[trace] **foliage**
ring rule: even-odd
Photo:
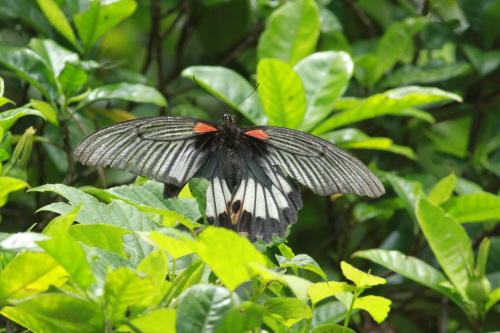
[[[240,332],[265,330],[279,332],[362,332],[377,322],[398,332],[468,331],[479,332],[498,331],[500,291],[500,131],[499,92],[500,55],[499,2],[490,0],[428,1],[421,2],[298,0],[291,1],[181,0],[171,1],[7,0],[0,2],[0,251],[0,307],[9,330],[18,325],[34,332]],[[286,239],[273,239],[272,244],[252,243],[227,230],[205,226],[205,181],[193,179],[177,199],[162,199],[162,185],[142,178],[135,179],[126,172],[88,168],[74,162],[73,149],[85,136],[108,124],[143,116],[174,115],[217,121],[227,107],[235,110],[239,124],[281,126],[312,133],[355,153],[383,180],[388,193],[375,201],[349,195],[320,198],[303,189],[304,207]],[[375,272],[367,274],[345,263],[352,253],[354,266]],[[219,99],[222,108],[207,92]]]

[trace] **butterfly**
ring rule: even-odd
[[[380,197],[385,191],[383,185],[370,169],[359,160],[334,144],[315,136],[292,129],[268,126],[237,127],[234,115],[225,114],[222,122],[218,124],[193,118],[168,116],[141,118],[110,125],[86,137],[77,147],[74,154],[76,159],[84,164],[123,170],[129,167],[131,173],[164,183],[163,197],[168,198],[176,197],[184,186],[193,178],[207,179],[209,183],[206,194],[206,217],[210,224],[231,229],[253,242],[259,239],[268,242],[275,236],[284,237],[289,225],[297,222],[297,214],[303,205],[297,182],[304,185],[317,194],[323,196],[341,193]]]

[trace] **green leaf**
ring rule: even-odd
[[[385,79],[380,83],[384,87],[394,87],[412,84],[422,84],[431,83],[448,80],[449,79],[462,76],[469,74],[473,71],[473,67],[467,63],[456,63],[434,68],[423,68],[411,65],[407,65],[401,68],[397,69],[389,75],[387,79]]]
[[[148,313],[144,314],[137,318],[132,319],[130,322],[137,328],[142,332],[153,333],[176,333],[176,310],[168,308],[159,308],[161,309],[156,309]],[[126,331],[126,327],[121,327],[124,328],[117,331]]]
[[[399,115],[398,111],[405,110],[405,109],[439,102],[454,101],[461,101],[460,97],[454,94],[446,92],[436,88],[428,88],[412,86],[393,89],[380,94],[373,95],[347,110],[337,113],[325,121],[314,130],[312,134],[318,135],[339,127],[352,123],[388,114],[395,115]]]
[[[0,307],[5,305],[9,300],[20,299],[43,292],[48,289],[50,285],[59,286],[67,282],[68,274],[64,268],[48,254],[44,253],[23,252],[16,256],[3,270],[0,275]]]
[[[488,300],[486,303],[485,307],[485,311],[489,311],[494,305],[500,301],[500,287],[491,292]]]
[[[488,52],[485,52],[473,46],[469,45],[463,45],[463,50],[465,54],[469,59],[472,64],[479,75],[483,77],[487,75],[496,69],[500,66],[500,50],[496,50]]]
[[[61,85],[62,91],[67,98],[71,98],[74,94],[84,87],[88,80],[88,75],[86,70],[82,68],[82,66],[77,63],[71,63],[67,62],[63,70],[58,79]]]
[[[304,86],[307,104],[307,109],[299,128],[302,131],[308,131],[328,116],[334,108],[336,101],[344,92],[348,84],[353,72],[353,63],[349,55],[344,52],[338,52],[331,51],[315,53],[303,59],[298,63],[294,67]]]
[[[79,55],[66,49],[50,39],[46,39],[32,38],[29,43],[29,48],[35,52],[41,57],[45,60],[45,62],[51,70],[55,77],[59,76],[63,70],[67,62],[77,62],[79,59]]]
[[[284,61],[292,66],[308,55],[314,52],[320,32],[319,11],[315,2],[311,0],[298,0],[300,1],[289,2],[273,12],[268,21],[265,31],[261,34],[257,48],[258,59],[261,60],[265,58],[275,58]]]
[[[77,105],[76,110],[80,109],[94,102],[101,100],[118,99],[141,103],[152,103],[162,107],[168,105],[165,99],[158,90],[152,87],[141,84],[120,83],[116,83],[98,87],[95,89],[83,100]],[[97,1],[92,3],[98,3]]]
[[[453,288],[451,288],[448,280],[440,271],[423,261],[417,258],[405,255],[398,251],[391,251],[379,249],[374,249],[370,250],[359,251],[354,254],[357,257],[368,259],[408,278],[414,281],[437,291],[445,295],[459,306],[463,306],[462,300]]]
[[[240,284],[252,278],[247,269],[248,262],[256,262],[262,265],[266,265],[266,261],[263,255],[257,251],[247,238],[242,237],[233,231],[222,228],[218,228],[209,226],[201,233],[197,242],[192,242],[192,247],[202,260],[210,266],[212,270],[220,279],[229,290],[234,291]]]
[[[3,128],[3,130],[8,130],[15,123],[18,118],[28,115],[35,115],[46,119],[44,115],[39,111],[24,107],[20,107],[22,108],[11,109],[0,113],[0,128]]]
[[[428,195],[428,199],[433,203],[437,205],[440,205],[448,200],[452,194],[455,187],[457,178],[452,172],[451,174],[441,180],[433,187]]]
[[[491,219],[500,220],[500,197],[494,195],[486,192],[481,193],[476,193],[449,198],[451,199],[444,204],[444,208],[448,213],[452,215],[460,222],[474,222],[483,221]]]
[[[229,290],[225,288],[212,285],[200,284],[191,287],[182,294],[178,302],[176,320],[176,328],[178,332],[215,332],[217,328],[221,323],[225,316],[231,312],[231,294]]]
[[[47,320],[59,326],[84,333],[104,332],[104,319],[98,303],[85,300],[75,296],[64,294],[47,293],[17,304],[15,305],[37,318]]]
[[[357,308],[365,310],[370,314],[377,323],[380,323],[386,319],[388,314],[390,310],[390,305],[392,302],[388,299],[383,297],[370,295],[368,296],[360,297],[356,299],[354,303],[353,308]]]
[[[294,254],[292,249],[285,244],[283,243],[277,246],[280,251],[281,255],[288,259],[293,259],[291,258],[295,257],[295,254]]]
[[[311,333],[317,333],[315,332],[322,333],[357,333],[349,328],[334,324],[325,324],[327,325],[322,325],[314,327],[310,332]]]
[[[417,202],[417,200],[420,196],[424,195],[421,183],[414,181],[407,180],[390,173],[388,173],[387,178],[390,182],[394,190],[398,196],[404,203],[409,215],[416,221],[415,208],[414,208]]]
[[[123,0],[119,1],[110,2],[90,1],[90,7],[85,12],[73,15],[75,25],[84,47],[86,54],[90,50],[101,37],[124,19],[130,16],[135,10],[138,4],[133,0]]]
[[[77,50],[81,50],[80,46],[77,41],[74,33],[69,23],[64,14],[57,4],[54,0],[37,0],[38,4],[45,15],[45,16],[56,30],[70,42]]]
[[[33,332],[41,332],[62,333],[66,333],[67,331],[61,328],[49,320],[46,320],[36,317],[24,310],[16,307],[5,307],[0,313],[6,317],[27,329]]]
[[[322,282],[313,284],[308,290],[309,295],[312,303],[315,304],[324,299],[331,296],[342,293],[355,291],[356,289],[355,287],[350,285],[345,282],[336,282],[331,281],[327,282]]]
[[[59,126],[58,116],[56,111],[54,109],[49,103],[39,100],[31,99],[30,102],[31,106],[42,113],[42,117],[46,118],[49,122],[57,126]]]
[[[89,263],[87,261],[85,252],[81,247],[76,240],[75,240],[68,234],[60,230],[56,230],[56,235],[50,240],[40,241],[37,243],[62,266],[64,267],[78,286],[84,290],[87,290],[91,284],[95,283],[96,281]]]
[[[267,311],[265,307],[261,305],[249,302],[244,302],[241,306],[232,309],[230,313],[226,316],[218,328],[217,327],[216,333],[244,333],[250,331],[255,328],[260,326],[262,324],[264,315]]]
[[[175,238],[155,231],[151,231],[149,238],[159,246],[159,247],[164,250],[175,259],[177,259],[183,256],[193,253],[192,247],[188,244]]]
[[[433,204],[423,196],[418,202],[416,208],[416,215],[421,228],[427,240],[437,259],[447,276],[452,282],[462,296],[465,297],[465,288],[468,282],[467,267],[473,267],[474,260],[469,237],[459,222],[453,217],[445,213],[443,209]]]
[[[326,281],[327,281],[326,275],[319,265],[314,259],[309,256],[305,254],[300,254],[290,259],[288,259],[282,256],[276,255],[276,257],[279,263],[280,267],[287,267],[302,268],[313,272],[319,275]]]
[[[25,80],[37,88],[48,100],[55,101],[59,95],[59,88],[54,75],[44,59],[30,49],[3,45],[0,45],[0,62],[9,69],[13,71],[18,77]]]
[[[269,125],[296,129],[303,119],[306,109],[305,92],[301,81],[298,75],[293,71],[292,67],[280,60],[276,59],[262,59],[257,66],[257,77],[260,82],[259,93],[262,105],[269,120]]]
[[[74,222],[77,215],[81,207],[81,204],[72,210],[68,213],[57,217],[52,220],[44,229],[42,233],[49,236],[57,236],[60,232],[64,233],[68,232],[71,226]]]
[[[74,225],[69,229],[69,233],[74,239],[83,243],[90,247],[96,247],[124,256],[123,236],[132,232],[118,226],[99,223],[87,225],[80,224]]]
[[[205,89],[215,96],[219,98],[232,108],[234,108],[238,105],[236,109],[255,125],[267,125],[267,118],[261,105],[259,95],[256,93],[249,95],[254,89],[246,79],[234,71],[226,68],[213,66],[193,66],[187,68],[182,71],[181,76],[188,78],[192,80],[194,76],[201,87]]]
[[[0,176],[0,207],[1,207],[6,204],[8,198],[8,194],[15,191],[22,189],[29,186],[26,182],[20,179],[10,177],[6,177]]]
[[[4,93],[4,81],[0,76],[0,107],[8,103],[16,104],[11,100],[7,98],[3,97],[2,97]],[[2,134],[1,132],[0,134]]]
[[[121,267],[107,274],[104,290],[104,299],[106,306],[106,319],[112,322],[115,322],[126,318],[126,312],[128,307],[138,303],[149,296],[154,289],[154,285],[152,281],[149,277],[141,277],[134,271],[126,267]]]
[[[162,302],[166,305],[169,305],[172,300],[176,298],[184,291],[190,287],[196,284],[200,283],[205,267],[204,263],[200,259],[194,263],[190,265],[187,269],[178,275],[174,280],[171,287]]]
[[[162,250],[151,252],[146,258],[145,257],[137,267],[137,271],[146,274],[151,280],[155,289],[151,292],[149,296],[141,300],[140,304],[149,305],[155,305],[162,299],[157,299],[164,296],[163,291],[166,283],[171,284],[166,279],[168,268],[168,263],[166,255]]]
[[[364,288],[382,284],[386,284],[386,280],[382,278],[365,273],[357,269],[346,262],[342,261],[341,266],[342,272],[347,279],[355,283],[358,288]]]
[[[29,232],[21,232],[23,233],[9,234],[3,234],[6,236],[1,238],[0,245],[0,251],[4,251],[21,252],[25,251],[38,252],[43,252],[43,250],[36,242],[43,240],[51,239],[50,237],[39,233]]]
[[[274,314],[281,316],[285,320],[285,324],[290,327],[297,322],[303,319],[308,319],[312,317],[312,313],[310,307],[299,300],[295,298],[284,298],[278,297],[269,299],[265,304],[268,312]]]

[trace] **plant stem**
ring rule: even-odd
[[[349,322],[350,318],[353,307],[353,306],[358,295],[359,295],[358,291],[354,291],[353,293],[353,297],[344,322],[344,327],[346,327],[347,329]]]

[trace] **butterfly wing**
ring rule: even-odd
[[[277,127],[247,127],[241,129],[244,137],[265,143],[266,153],[275,165],[281,166],[287,174],[319,195],[330,195],[339,193],[348,194],[366,195],[370,197],[378,197],[386,192],[383,185],[370,169],[355,157],[332,143],[315,136],[295,130]]]
[[[192,118],[178,117],[151,117],[131,120],[108,126],[86,137],[77,147],[74,154],[76,158],[84,164],[113,168],[123,170],[130,166],[130,172],[161,182],[165,184],[164,197],[173,197],[177,195],[185,184],[190,180],[207,159],[210,154],[211,144],[218,132],[218,125]]]

